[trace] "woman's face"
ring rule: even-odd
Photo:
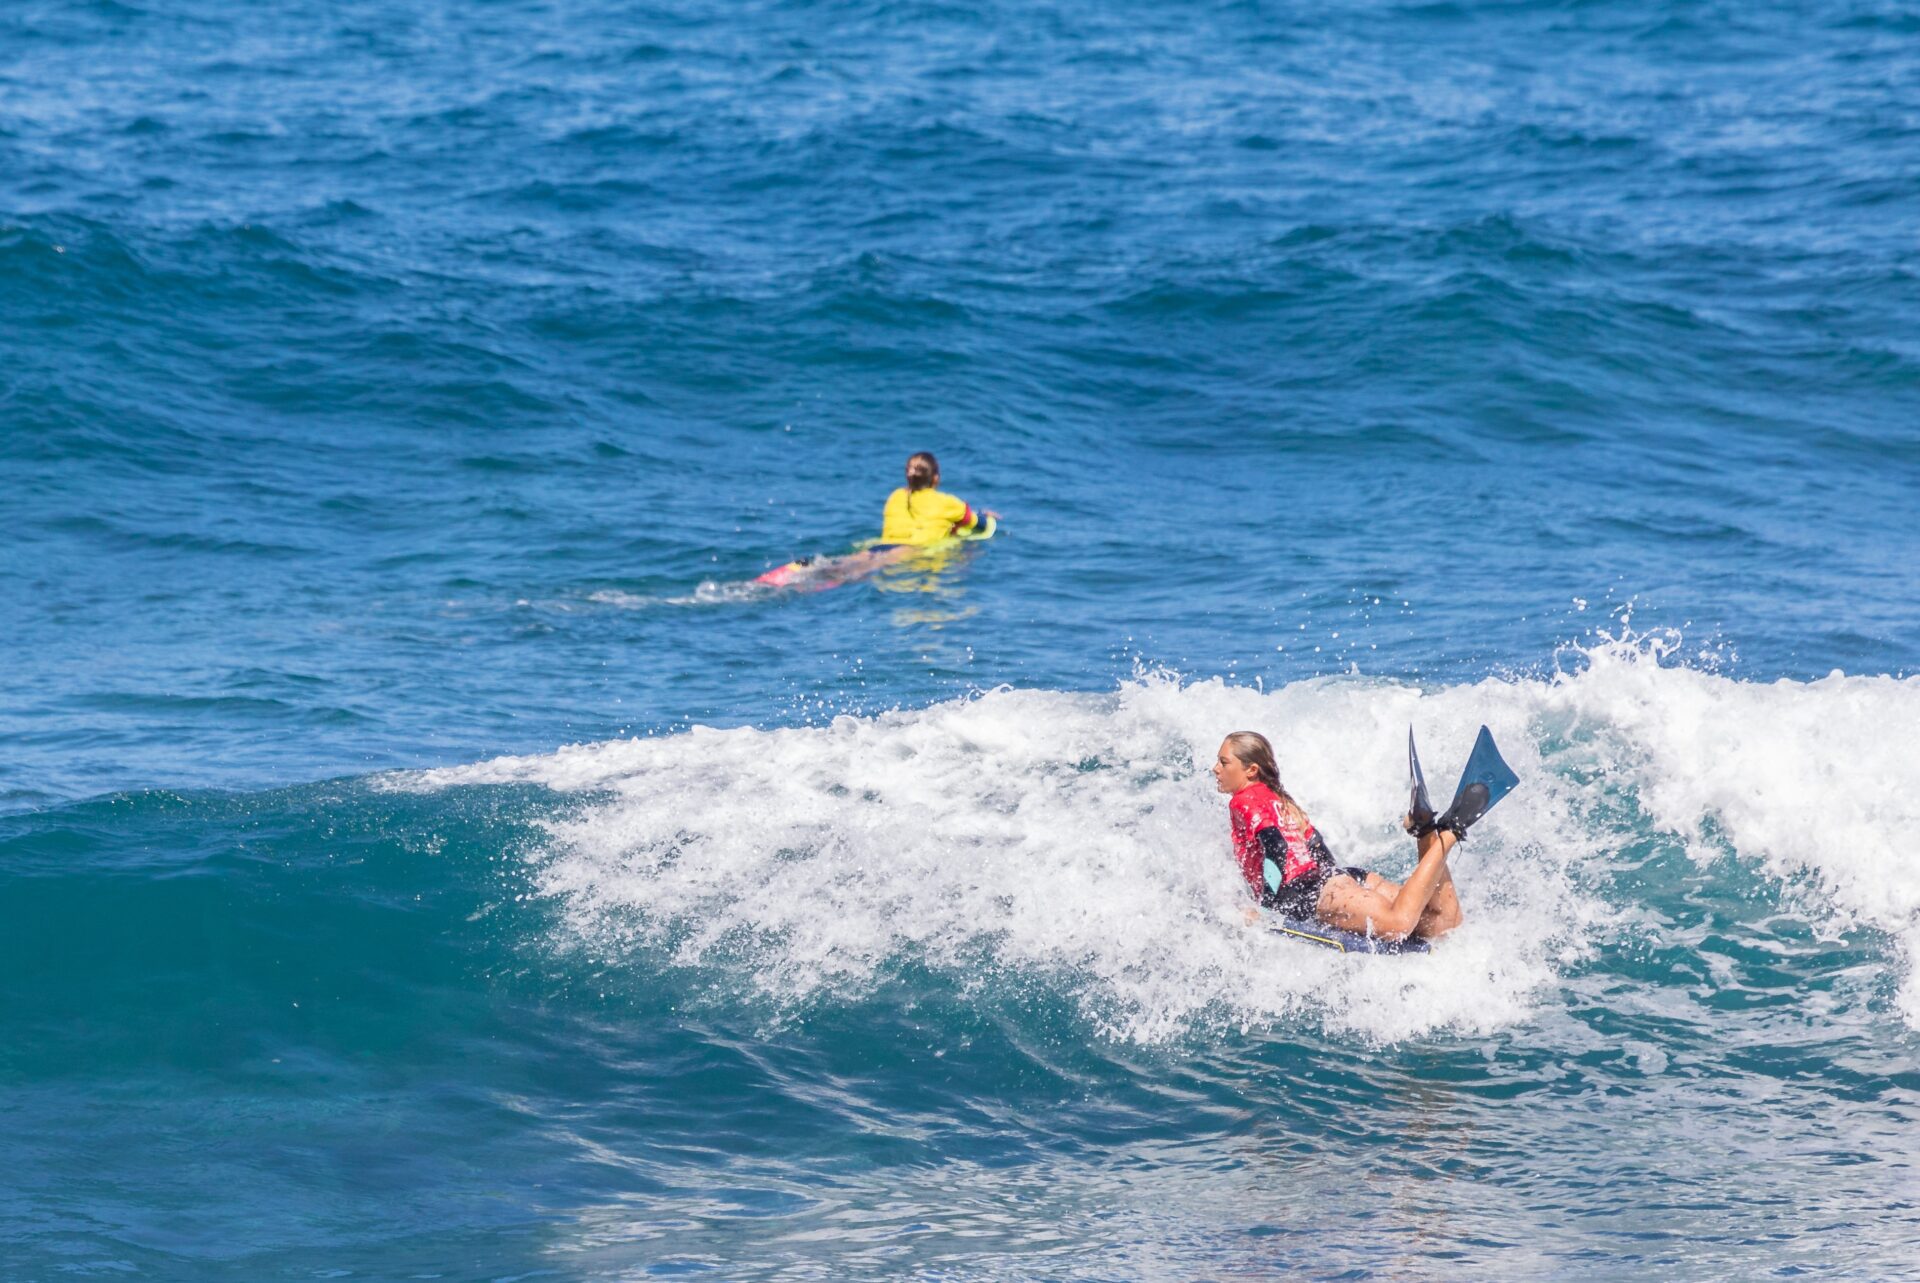
[[[1235,756],[1228,742],[1223,741],[1213,768],[1218,792],[1232,794],[1258,781],[1256,774]]]

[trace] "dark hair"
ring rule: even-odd
[[[911,492],[931,487],[936,484],[939,474],[939,467],[934,455],[924,451],[913,454],[907,462],[906,469],[907,488]]]
[[[1269,787],[1296,818],[1305,821],[1305,812],[1285,789],[1280,780],[1272,746],[1265,736],[1253,731],[1235,731],[1225,736],[1227,748],[1239,762],[1254,773],[1259,781]]]

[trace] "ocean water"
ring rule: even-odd
[[[1920,327],[1920,21],[1886,3],[885,4],[841,2],[14,0],[0,22],[0,1278],[967,1280],[1920,1278]],[[1343,959],[1248,928],[1207,763],[1227,730],[1274,736],[1285,778],[1344,860],[1403,874],[1404,734],[1446,783],[1484,722],[1524,781],[1454,860],[1467,923],[1426,958]],[[937,451],[949,489],[1002,517],[994,541],[826,591],[753,588],[765,568],[870,538],[908,452]]]

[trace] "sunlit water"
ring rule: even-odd
[[[0,882],[0,1276],[1034,1279],[1919,1277],[1920,801],[1920,519],[1920,291],[1909,214],[1920,194],[1920,27],[1894,7],[1631,4],[1075,6],[176,3],[29,1],[0,11]],[[1346,959],[1248,929],[1207,762],[1224,731],[1259,728],[1341,859],[1402,873],[1405,729],[1443,783],[1485,722],[1524,780],[1454,860],[1467,924],[1427,958]],[[768,566],[856,544],[914,449],[938,451],[948,488],[1003,518],[994,541],[820,592],[751,587]]]

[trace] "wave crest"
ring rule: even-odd
[[[1920,888],[1885,889],[1897,858],[1891,836],[1920,818],[1911,796],[1898,790],[1899,737],[1883,735],[1887,712],[1920,727],[1920,680],[1843,677],[1759,685],[1663,664],[1660,643],[1630,637],[1598,643],[1575,671],[1429,690],[1356,676],[1316,679],[1273,691],[1145,673],[1107,696],[1003,688],[949,703],[806,728],[713,730],[591,745],[396,778],[406,788],[530,781],[581,799],[546,822],[548,839],[534,856],[537,889],[561,905],[569,944],[607,962],[712,969],[787,1009],[866,992],[904,965],[926,966],[963,988],[1046,979],[1108,1037],[1154,1042],[1201,1029],[1308,1019],[1332,1031],[1391,1041],[1442,1029],[1481,1033],[1526,1018],[1563,968],[1648,916],[1607,900],[1621,854],[1679,842],[1706,867],[1728,850],[1772,878],[1811,873],[1825,891],[1824,926],[1869,925],[1916,944]],[[1204,770],[1225,731],[1255,727],[1275,738],[1287,780],[1344,860],[1403,875],[1413,854],[1395,822],[1404,803],[1404,729],[1415,723],[1435,781],[1444,782],[1483,721],[1491,726],[1524,783],[1454,860],[1468,923],[1429,958],[1357,960],[1320,952],[1244,926],[1244,894],[1228,856],[1224,808]],[[1911,976],[1901,998],[1908,1020],[1920,1021]]]

